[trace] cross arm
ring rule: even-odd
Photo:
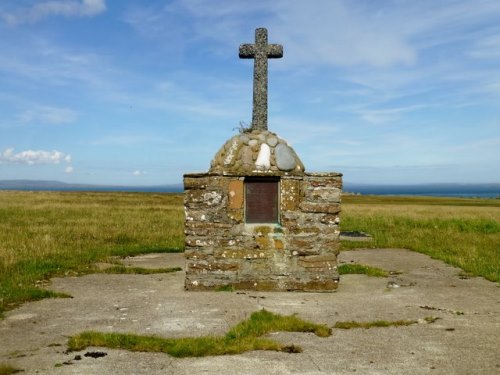
[[[268,58],[279,58],[283,57],[283,46],[278,44],[271,44],[267,46],[267,54]]]
[[[252,58],[255,56],[256,48],[255,50],[255,45],[249,44],[241,44],[239,48],[239,57],[242,58]]]

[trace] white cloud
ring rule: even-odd
[[[78,116],[76,112],[70,109],[66,108],[61,108],[46,106],[37,106],[21,113],[18,117],[19,120],[24,123],[33,123],[56,124],[65,124],[74,122]]]
[[[72,166],[67,166],[64,171],[69,174],[73,173],[74,170]]]
[[[146,171],[136,170],[132,173],[135,176],[141,176],[147,174],[147,172]]]
[[[270,42],[278,42],[284,45],[287,62],[294,65],[353,65],[364,64],[372,66],[390,66],[398,64],[413,64],[416,60],[416,50],[384,13],[346,1],[316,0],[313,6],[306,2],[282,0],[269,1],[257,0],[250,2],[219,1],[216,7],[209,1],[176,0],[163,7],[156,6],[131,9],[124,19],[141,34],[155,38],[167,36],[166,45],[171,47],[174,53],[185,50],[186,46],[178,45],[182,40],[189,44],[207,40],[212,42],[210,51],[215,54],[227,54],[228,49],[234,49],[239,43],[248,42],[248,34],[257,26],[255,20],[264,18],[270,33],[269,38]],[[183,23],[187,18],[192,20],[192,27],[187,29]],[[172,29],[178,35],[172,36]]]
[[[325,0],[327,1],[317,1],[313,7],[297,2],[292,5],[288,2],[279,2],[277,12],[280,16],[276,25],[272,30],[274,37],[287,47],[285,51],[292,62],[303,64],[321,64],[351,66],[356,65],[363,65],[383,67],[401,64],[407,65],[415,63],[417,56],[417,52],[401,33],[395,32],[391,24],[387,23],[384,17],[378,17],[357,6],[346,2]]]
[[[362,119],[370,123],[378,124],[383,123],[395,121],[399,119],[403,114],[421,109],[425,106],[422,105],[411,105],[411,106],[396,108],[383,109],[373,110],[366,109],[358,111]]]
[[[106,10],[105,0],[60,1],[54,0],[52,1],[45,1],[39,2],[26,9],[19,9],[13,13],[1,12],[0,15],[7,24],[14,25],[24,23],[33,23],[50,16],[75,16],[79,17],[86,16],[93,16],[103,12]]]
[[[468,54],[472,57],[476,58],[485,59],[500,59],[500,35],[490,35],[478,41]]]
[[[6,148],[0,155],[0,163],[11,164],[26,164],[30,165],[39,164],[59,164],[63,162],[70,163],[71,161],[71,156],[67,154],[55,150],[51,151],[37,150],[26,150],[18,153],[14,153],[14,148]]]

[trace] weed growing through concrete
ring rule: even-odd
[[[364,274],[368,276],[377,277],[388,277],[389,273],[386,271],[379,268],[365,265],[357,264],[343,264],[338,267],[338,271],[340,275],[351,274]]]
[[[9,375],[21,372],[22,370],[19,369],[7,364],[1,363],[0,364],[0,375]]]
[[[424,318],[425,322],[429,323],[430,324],[431,324],[435,322],[439,319],[441,318],[437,317],[429,316]]]
[[[214,290],[217,292],[232,292],[234,291],[234,287],[231,285],[226,285],[218,287]]]
[[[377,320],[375,321],[368,322],[346,321],[342,321],[336,322],[333,328],[342,329],[362,328],[367,329],[378,327],[404,326],[407,326],[419,323],[417,320],[403,320],[393,321]]]
[[[168,268],[157,268],[153,269],[137,267],[128,267],[120,265],[114,266],[97,271],[98,273],[115,274],[138,274],[145,275],[149,274],[168,273],[182,271],[182,268],[178,267]]]
[[[283,316],[264,310],[252,313],[249,319],[242,322],[231,328],[225,336],[209,336],[190,338],[163,338],[156,336],[143,336],[132,334],[110,333],[103,333],[92,331],[86,331],[70,338],[68,345],[68,350],[73,351],[82,350],[89,346],[113,348],[144,352],[164,352],[176,357],[195,357],[230,354],[238,354],[246,351],[257,350],[265,350],[291,352],[301,352],[301,348],[294,345],[284,345],[275,341],[261,337],[269,333],[281,331],[288,332],[311,332],[320,337],[326,337],[331,335],[331,330],[325,325],[312,323],[301,319],[294,315],[288,316]]]
[[[440,318],[436,317],[429,316],[424,318],[420,321],[418,320],[401,320],[393,321],[379,320],[367,322],[349,321],[342,321],[336,322],[333,328],[339,329],[343,329],[364,328],[364,329],[389,327],[408,326],[420,323],[421,321],[429,324],[433,323]]]

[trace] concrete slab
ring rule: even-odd
[[[459,277],[460,270],[418,253],[400,249],[367,249],[340,253],[340,261],[366,264],[401,273],[385,278],[372,278],[362,275],[347,275],[342,277],[338,291],[334,293],[188,292],[183,291],[184,272],[147,275],[111,275],[101,274],[53,279],[49,289],[71,294],[73,299],[51,299],[26,304],[6,314],[6,318],[0,322],[0,363],[8,363],[23,369],[25,374],[202,374],[228,373],[233,374],[426,374],[500,374],[500,291],[497,284],[478,278],[463,279]],[[297,313],[302,318],[332,326],[338,321],[353,320],[359,321],[417,319],[432,316],[440,318],[433,324],[424,323],[405,327],[342,330],[336,329],[330,338],[321,338],[305,333],[273,333],[272,337],[285,343],[300,345],[304,352],[295,354],[255,351],[239,355],[180,359],[157,353],[138,353],[102,348],[90,348],[81,352],[65,353],[68,336],[90,329],[107,332],[128,332],[175,337],[223,334],[233,325],[247,318],[253,312],[262,308],[281,314]],[[156,268],[183,266],[183,254],[151,254],[124,260],[127,265]],[[90,351],[106,352],[106,356],[98,358],[84,357]]]

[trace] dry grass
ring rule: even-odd
[[[88,251],[98,251],[105,254],[120,253],[120,249],[128,249],[137,248],[137,251],[152,249],[183,249],[182,222],[183,224],[182,195],[166,194],[41,192],[18,192],[2,191],[0,195],[0,261],[6,267],[23,260],[46,259],[54,255],[85,256]]]
[[[406,248],[426,254],[461,268],[474,275],[482,276],[492,281],[500,281],[500,201],[491,199],[470,199],[415,197],[348,196],[343,198],[342,229],[362,231],[371,234],[375,240],[368,246],[379,247],[393,247]],[[344,248],[365,247],[366,244],[346,242],[342,243]]]
[[[9,375],[21,372],[23,371],[8,364],[0,363],[0,375]]]
[[[359,328],[368,329],[372,328],[393,327],[407,326],[419,323],[417,320],[401,320],[395,321],[377,320],[375,321],[366,322],[348,321],[340,321],[336,322],[333,328],[340,329],[348,329]]]
[[[104,261],[111,256],[124,256],[142,253],[182,251],[184,246],[182,194],[168,194],[59,192],[20,192],[0,191],[0,312],[15,307],[22,302],[61,295],[36,287],[41,281],[57,274],[93,272],[95,262]],[[500,281],[500,200],[369,196],[345,196],[343,200],[342,229],[363,231],[372,234],[375,240],[369,246],[407,248],[427,254],[462,268],[469,274],[482,276],[494,281]],[[344,247],[365,247],[366,243],[346,243]]]
[[[65,192],[22,192],[0,191],[0,312],[25,301],[56,296],[53,292],[34,287],[38,282],[56,274],[64,274],[69,271],[87,273],[92,270],[92,264],[98,261],[104,261],[111,256],[124,256],[152,252],[165,252],[182,251],[184,244],[182,194],[99,193]]]

